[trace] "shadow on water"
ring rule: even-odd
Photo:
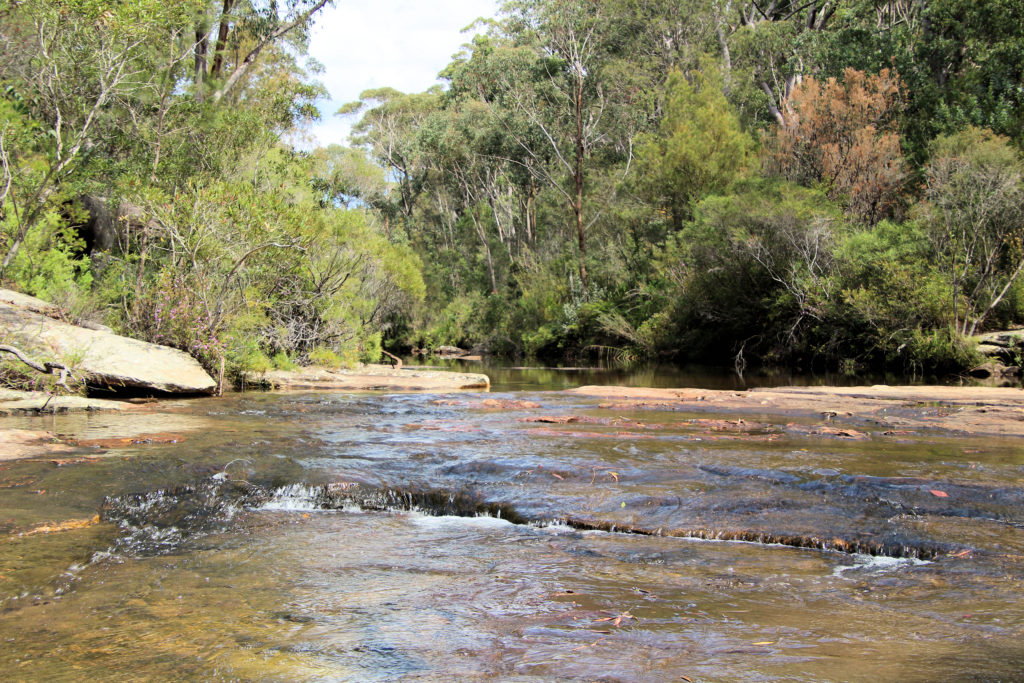
[[[1,464],[4,542],[0,546],[0,670],[36,680],[103,678],[238,680],[622,680],[922,680],[928,677],[1014,679],[1023,658],[1024,611],[1018,599],[1024,574],[1024,452],[1011,440],[924,433],[889,436],[873,431],[857,442],[814,435],[798,422],[763,415],[729,423],[674,411],[606,409],[577,396],[531,392],[515,409],[486,409],[482,396],[254,394],[192,402],[166,415],[22,418],[11,426],[51,430],[75,438],[102,438],[130,428],[143,435],[162,425],[182,437]],[[537,416],[579,416],[571,425],[536,421]]]

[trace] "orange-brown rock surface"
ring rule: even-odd
[[[935,429],[1005,436],[1024,436],[1024,390],[1013,388],[932,386],[895,386],[878,385],[855,387],[785,387],[746,390],[662,389],[605,386],[582,386],[567,392],[603,399],[602,407],[625,409],[659,408],[701,412],[728,412],[752,415],[809,415],[844,421],[867,421],[880,426],[895,429]]]

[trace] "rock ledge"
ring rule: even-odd
[[[55,319],[56,311],[52,305],[38,299],[7,290],[0,290],[0,342],[18,347],[38,360],[60,360],[86,376],[89,384],[107,387],[111,389],[128,388],[179,394],[210,394],[216,389],[216,383],[190,355],[178,350],[117,335],[101,329],[87,329]]]
[[[253,379],[269,384],[272,389],[293,390],[397,391],[438,392],[469,390],[489,390],[490,379],[483,374],[414,369],[410,368],[396,369],[386,365],[363,365],[352,370],[309,367],[291,371],[270,371]]]

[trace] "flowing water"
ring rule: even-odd
[[[851,425],[868,436],[858,440],[814,436],[815,416],[720,415],[609,406],[579,396],[528,389],[529,371],[509,371],[487,395],[248,394],[174,404],[154,413],[72,415],[5,419],[10,428],[46,429],[87,443],[78,454],[0,463],[0,670],[5,680],[532,681],[1020,680],[1024,675],[1024,603],[1019,599],[1024,566],[1024,451],[1016,441],[935,433],[886,433],[867,424]],[[565,384],[566,371],[534,375],[533,389]],[[137,443],[101,441],[135,434]]]

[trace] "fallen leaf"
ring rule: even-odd
[[[761,641],[753,643],[753,644],[758,646],[769,645],[773,644],[776,641]]]
[[[956,553],[951,553],[951,557],[961,558],[970,556],[972,551],[970,549],[966,549]]]
[[[933,495],[937,497],[944,498],[950,497],[949,496],[949,494],[943,491],[939,490],[933,490],[935,489],[928,491]]]
[[[564,477],[556,473],[552,472],[551,471],[551,475],[556,478],[560,480],[564,480]]]
[[[681,675],[679,679],[684,680],[688,682],[689,683],[693,683],[692,679],[684,675]]]
[[[613,477],[616,482],[620,481],[619,480],[619,474],[616,472],[608,472],[607,475]]]

